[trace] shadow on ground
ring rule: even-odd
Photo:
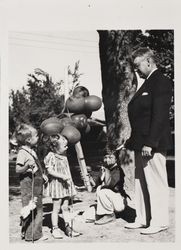
[[[49,227],[47,228],[52,229],[51,216],[51,212],[49,213],[44,213],[43,224],[44,227]],[[61,230],[64,231],[65,231],[65,223],[63,219],[64,218],[59,217],[58,221],[58,225]]]
[[[135,209],[131,208],[133,207],[127,206],[122,212],[116,213],[116,218],[120,218],[124,220],[129,223],[131,223],[135,221],[136,213]]]

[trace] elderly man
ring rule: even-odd
[[[132,54],[135,68],[140,77],[145,79],[144,83],[138,87],[137,91],[128,105],[128,113],[132,131],[130,136],[125,145],[129,150],[134,150],[135,156],[135,198],[136,218],[134,223],[129,223],[124,227],[130,229],[143,228],[140,234],[154,234],[167,229],[169,224],[168,207],[169,190],[168,188],[166,166],[166,154],[167,150],[172,148],[171,131],[169,119],[169,109],[171,104],[172,90],[172,82],[158,70],[156,63],[154,52],[148,48],[140,48]]]

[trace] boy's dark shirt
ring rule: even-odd
[[[108,170],[110,170],[111,180],[109,184],[110,185],[105,185],[100,188],[103,189],[109,189],[116,193],[119,192],[123,197],[127,197],[127,195],[124,189],[124,177],[125,175],[122,169],[117,164],[113,166],[113,167]],[[102,182],[100,178],[101,176],[101,170],[100,173],[96,182],[96,186],[102,185],[101,184]]]

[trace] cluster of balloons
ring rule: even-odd
[[[72,96],[67,99],[66,104],[64,116],[63,118],[52,117],[47,119],[43,121],[40,127],[41,131],[46,135],[50,136],[55,134],[60,133],[65,136],[68,140],[70,144],[74,144],[81,140],[81,132],[88,133],[90,130],[90,126],[88,123],[87,118],[91,117],[92,112],[96,111],[101,108],[102,102],[101,98],[98,97],[94,95],[89,95],[89,93],[88,89],[82,86],[79,86],[74,89]]]

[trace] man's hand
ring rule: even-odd
[[[143,146],[141,153],[143,157],[153,156],[152,155],[152,148],[148,146]]]

